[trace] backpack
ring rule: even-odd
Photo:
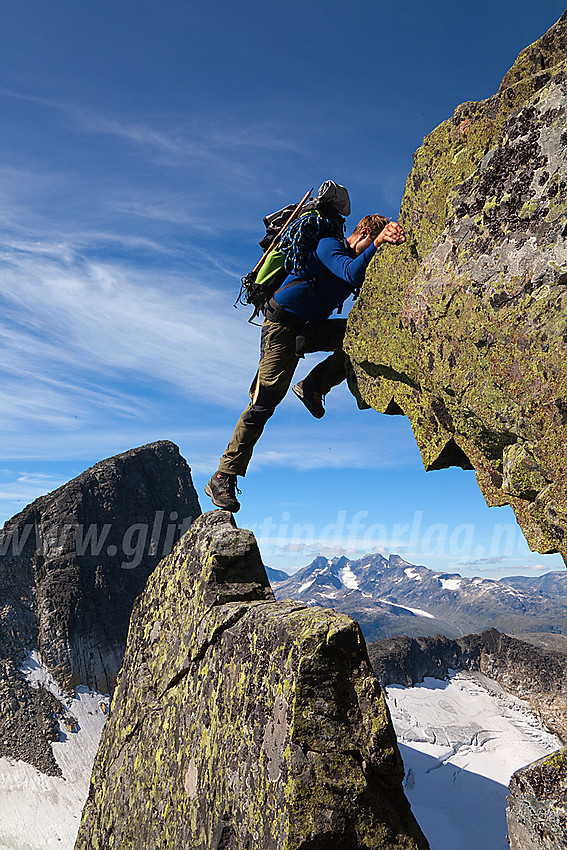
[[[254,310],[249,322],[254,320],[290,274],[295,274],[300,278],[305,275],[308,255],[316,246],[320,239],[329,236],[343,237],[344,233],[344,217],[350,213],[350,200],[346,188],[331,181],[325,181],[320,188],[316,198],[310,198],[308,192],[298,206],[290,205],[265,217],[263,221],[266,228],[266,235],[259,244],[266,249],[264,256],[253,270],[241,279],[241,288],[235,304],[253,304]]]

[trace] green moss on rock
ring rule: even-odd
[[[564,770],[565,766],[567,763],[567,748],[555,752],[551,755],[543,760],[546,767],[550,768],[556,771]]]
[[[360,406],[409,417],[426,470],[455,466],[475,469],[481,490],[490,505],[511,504],[532,549],[567,554],[567,439],[567,254],[565,250],[567,177],[567,14],[537,42],[524,50],[494,96],[479,103],[464,103],[425,139],[415,156],[402,201],[400,220],[407,233],[407,243],[399,248],[383,247],[370,267],[361,295],[350,314],[345,345],[350,359],[349,384]]]
[[[344,614],[274,599],[252,534],[236,529],[230,513],[215,511],[200,518],[171,554],[154,572],[133,616],[125,659],[94,768],[91,786],[76,846],[77,850],[184,847],[197,849],[330,850],[428,848],[402,790],[403,767],[384,696],[370,666],[359,626]]]
[[[563,850],[567,842],[567,749],[565,748],[516,772],[511,778],[508,797],[507,820],[511,850]]]

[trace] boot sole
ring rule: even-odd
[[[325,410],[319,410],[315,411],[309,406],[304,397],[302,389],[297,386],[299,385],[295,385],[291,388],[294,393],[301,401],[312,416],[317,419],[321,419],[325,414]]]
[[[236,513],[240,508],[240,504],[237,502],[233,503],[237,506],[235,507],[229,507],[226,505],[220,504],[216,499],[208,483],[204,488],[204,492],[210,497],[212,501],[215,506],[221,509],[226,510],[232,513]]]

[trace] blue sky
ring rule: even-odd
[[[104,457],[156,439],[172,439],[190,463],[204,511],[212,506],[202,490],[231,434],[257,365],[258,329],[248,324],[246,308],[232,309],[240,279],[257,261],[261,218],[329,178],[348,186],[353,206],[349,226],[370,210],[396,218],[412,155],[425,136],[463,101],[490,97],[522,48],[538,38],[564,11],[563,3],[494,2],[424,4],[402,0],[390,8],[373,0],[311,2],[192,2],[22,0],[0,4],[0,33],[4,71],[0,92],[4,131],[0,140],[1,313],[0,523],[31,501]],[[238,523],[257,532],[266,564],[290,570],[307,564],[317,552],[357,557],[369,551],[396,552],[435,569],[494,576],[563,568],[561,557],[530,554],[509,508],[487,509],[471,473],[455,470],[425,474],[407,419],[358,410],[347,390],[341,387],[328,398],[326,418],[316,423],[291,393],[267,427],[245,480]],[[317,361],[312,356],[299,366],[298,379]]]

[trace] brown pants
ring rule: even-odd
[[[255,446],[267,421],[287,393],[300,358],[296,352],[296,337],[299,331],[266,319],[262,325],[260,359],[259,368],[250,389],[251,402],[241,415],[237,423],[232,437],[219,463],[219,471],[244,477]],[[302,348],[303,353],[312,353],[318,351],[332,351],[331,355],[313,369],[305,379],[304,384],[311,390],[326,394],[346,378],[345,357],[342,346],[346,325],[346,319],[328,319],[309,328],[303,333],[306,342]]]

